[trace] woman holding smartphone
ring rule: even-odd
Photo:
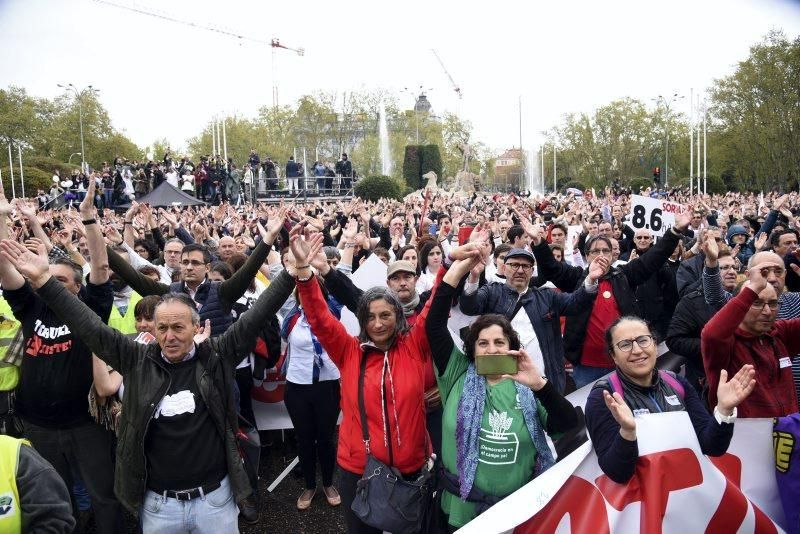
[[[443,416],[442,469],[440,477],[445,489],[442,495],[442,508],[452,529],[458,528],[553,465],[555,460],[546,440],[546,434],[566,432],[579,422],[573,407],[539,371],[526,351],[520,349],[519,337],[505,316],[494,314],[481,315],[469,328],[463,352],[454,343],[447,326],[451,304],[460,280],[483,259],[476,248],[467,253],[471,258],[454,261],[434,295],[426,326],[426,330],[437,371],[437,378],[444,410]]]

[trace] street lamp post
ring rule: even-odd
[[[71,154],[68,159],[68,165],[71,165],[71,158],[75,155],[82,155],[82,153],[80,152],[76,152]]]
[[[669,154],[669,120],[670,106],[676,101],[684,98],[684,96],[680,95],[676,92],[668,100],[661,95],[660,95],[652,100],[658,103],[662,102],[665,108],[665,124],[664,128],[665,132],[665,146],[664,185],[665,189],[668,185],[669,162],[668,158]]]
[[[82,104],[82,100],[83,94],[87,91],[94,92],[95,90],[91,84],[79,92],[71,82],[67,84],[56,84],[61,88],[71,91],[75,94],[79,109],[79,122],[81,145],[81,151],[80,153],[82,161],[81,166],[82,172],[87,173],[86,163],[83,125]]]

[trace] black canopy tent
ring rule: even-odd
[[[206,205],[207,203],[192,196],[176,188],[165,181],[151,192],[136,201],[140,204],[147,204],[154,207],[191,206],[197,206]],[[123,205],[117,205],[116,208],[125,208],[130,207],[130,202]]]

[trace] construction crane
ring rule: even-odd
[[[303,48],[292,48],[280,43],[279,39],[273,38],[270,43],[272,50],[272,66],[273,90],[273,107],[278,108],[278,90],[276,70],[276,64],[275,55],[276,49],[284,49],[296,52],[298,56],[303,56],[305,52]]]
[[[437,60],[447,76],[453,88],[459,99],[462,99],[463,97],[461,89],[450,74],[435,49],[431,49]]]
[[[131,6],[108,0],[94,0],[95,2],[140,14],[157,18],[198,29],[215,32],[223,35],[235,38],[241,41],[247,41],[270,46],[272,50],[273,105],[277,108],[278,102],[278,93],[277,80],[275,70],[275,49],[280,48],[296,52],[299,56],[303,56],[305,51],[303,48],[294,48],[281,44],[278,38],[274,38],[269,41],[246,35],[237,33],[228,29],[208,24],[199,23],[189,20],[182,19],[166,13],[142,8],[137,6]]]

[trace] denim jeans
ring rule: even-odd
[[[222,481],[219,488],[201,497],[186,501],[181,501],[161,495],[149,490],[146,491],[140,517],[143,532],[149,534],[168,534],[186,532],[199,534],[238,533],[238,517],[239,511],[234,499],[227,475]]]
[[[608,374],[613,370],[612,368],[596,367],[587,366],[576,364],[573,368],[573,378],[578,389],[583,387],[588,384],[592,383]]]

